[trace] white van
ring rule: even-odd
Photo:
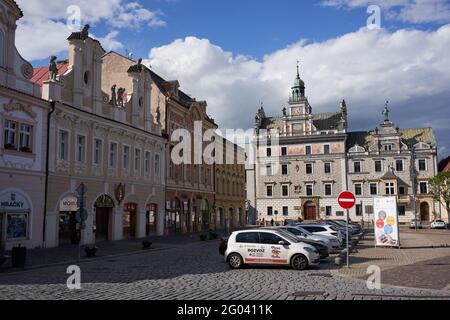
[[[259,265],[288,265],[297,270],[303,270],[311,266],[318,265],[320,262],[319,252],[311,245],[300,242],[296,237],[284,232],[280,232],[275,230],[253,229],[234,232],[229,237],[225,254],[225,258],[231,268],[236,269],[241,268],[244,264]]]

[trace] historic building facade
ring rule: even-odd
[[[169,141],[166,151],[166,164],[167,168],[166,183],[165,228],[166,234],[194,232],[213,228],[215,223],[213,206],[215,193],[214,186],[214,163],[206,163],[202,156],[203,150],[209,143],[201,139],[206,130],[217,130],[217,124],[207,114],[207,103],[190,97],[179,89],[180,85],[178,81],[167,81],[149,69],[152,80],[152,112],[158,114],[164,135]],[[172,151],[181,140],[173,138],[178,129],[186,130],[182,140],[191,145],[191,155],[186,155],[189,161],[184,161],[180,164],[174,164],[172,157]]]
[[[220,164],[216,164],[215,183],[215,189],[216,193],[215,200],[215,208],[216,214],[215,225],[217,229],[222,229],[226,228],[229,230],[233,228],[242,227],[249,223],[246,208],[245,181],[245,150],[233,143],[223,138],[222,139],[222,145],[217,144],[217,148],[221,147],[223,151],[223,158]]]
[[[89,37],[88,25],[80,32],[74,32],[69,37],[68,60],[56,62],[56,57],[52,58],[49,67],[35,69],[33,81],[42,86],[42,98],[56,102],[50,122],[49,188],[47,197],[46,238],[47,248],[76,242],[79,237],[83,245],[103,240],[118,240],[126,238],[141,238],[151,234],[163,235],[164,230],[165,170],[165,140],[161,134],[161,128],[151,111],[152,79],[139,63],[128,61],[124,64],[122,58],[112,53],[106,54],[99,42]],[[81,235],[77,231],[80,216],[86,219]],[[80,205],[86,209],[82,215],[76,215]]]
[[[33,74],[33,68],[30,63],[23,59],[17,50],[15,44],[15,33],[18,21],[22,16],[22,12],[15,2],[11,0],[1,0],[0,5],[0,153],[0,250],[8,250],[17,245],[33,248],[42,246],[43,240],[43,230],[45,195],[47,137],[47,114],[50,108],[50,104],[40,98],[39,87],[33,84],[30,80]]]
[[[332,113],[314,113],[305,94],[305,84],[301,79],[297,68],[297,75],[292,89],[288,107],[283,109],[283,115],[279,117],[267,117],[262,106],[256,114],[256,141],[255,192],[256,196],[254,200],[260,223],[281,223],[288,219],[315,220],[329,218],[344,218],[345,213],[337,203],[337,197],[343,190],[350,190],[356,194],[357,204],[350,212],[350,216],[354,221],[373,220],[373,197],[392,195],[398,197],[398,209],[401,222],[407,222],[416,215],[426,222],[433,218],[433,212],[440,209],[428,193],[427,181],[437,173],[437,156],[436,141],[431,128],[404,129],[397,128],[389,118],[389,109],[387,103],[384,112],[385,118],[375,131],[361,132],[348,132],[348,114],[346,102],[342,100],[339,111]],[[272,145],[270,135],[279,135],[279,143]],[[248,172],[252,172],[250,166]]]

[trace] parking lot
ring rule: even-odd
[[[317,267],[307,271],[296,271],[289,268],[277,268],[269,267],[263,268],[249,267],[238,270],[230,270],[228,265],[218,253],[218,241],[204,242],[196,242],[174,245],[163,250],[152,250],[134,254],[81,263],[81,290],[69,290],[66,285],[67,278],[66,265],[46,267],[27,271],[0,273],[0,299],[167,299],[225,299],[229,300],[248,299],[280,299],[284,300],[303,299],[428,299],[437,298],[450,299],[450,291],[384,287],[380,290],[369,290],[364,280],[352,278],[352,274],[344,274],[333,264],[334,256],[329,257]],[[366,251],[363,245],[359,252],[351,255],[353,260]],[[440,253],[441,257],[449,256],[448,252]],[[376,256],[371,262],[380,262]]]

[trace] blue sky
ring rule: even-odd
[[[71,32],[67,27],[67,9],[74,4],[81,10],[82,23],[91,23],[90,35],[99,39],[106,50],[112,49],[123,54],[127,50],[134,54],[134,59],[141,58],[158,73],[169,80],[178,79],[185,92],[208,102],[208,113],[224,128],[252,128],[255,110],[263,100],[269,115],[279,115],[286,103],[290,85],[295,75],[296,60],[300,60],[302,77],[306,81],[308,95],[315,112],[337,111],[341,99],[345,98],[349,107],[351,130],[371,130],[380,123],[382,110],[386,99],[391,102],[393,120],[401,127],[432,126],[438,138],[440,157],[450,154],[450,134],[447,123],[450,116],[450,55],[450,0],[444,0],[296,0],[228,0],[224,1],[202,0],[97,0],[94,6],[91,0],[46,0],[46,7],[36,0],[16,0],[25,13],[18,26],[16,40],[19,51],[36,66],[47,64],[49,55],[57,55],[60,60],[67,56],[67,37]],[[377,4],[381,11],[381,29],[369,30],[366,26],[368,5]]]

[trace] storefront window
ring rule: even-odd
[[[28,233],[28,227],[27,229],[28,221],[28,214],[26,213],[20,213],[16,214],[7,214],[7,240],[27,239]]]

